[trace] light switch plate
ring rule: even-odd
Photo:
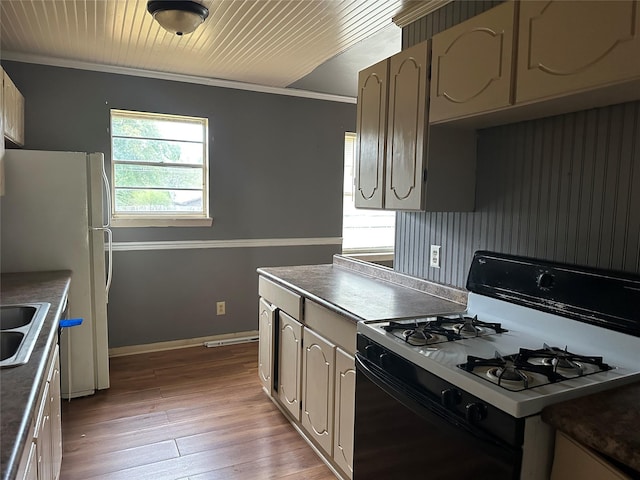
[[[437,245],[431,245],[430,250],[430,267],[439,268],[440,268],[440,250],[441,246]]]

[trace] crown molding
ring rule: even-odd
[[[266,86],[248,83],[165,72],[147,70],[86,62],[66,59],[3,51],[2,58],[4,60],[66,68],[92,71],[149,78],[197,84],[215,87],[235,89],[263,93],[298,97],[344,103],[357,104],[357,99],[352,97],[328,94],[303,90]]]
[[[402,28],[444,6],[454,0],[424,0],[426,1],[421,1],[416,4],[412,2],[405,8],[392,18],[393,23]]]

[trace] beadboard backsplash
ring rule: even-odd
[[[640,101],[496,127],[478,131],[476,211],[468,213],[398,212],[396,219],[395,271],[463,288],[474,251],[484,249],[557,261],[640,273]],[[500,3],[501,2],[454,2],[403,29],[403,49],[428,38],[434,34]],[[432,244],[441,245],[441,269],[429,267],[429,249]],[[455,196],[455,184],[451,194]]]

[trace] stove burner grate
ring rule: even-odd
[[[602,357],[584,356],[568,352],[567,348],[561,349],[544,344],[542,349],[534,350],[521,348],[518,354],[502,356],[497,351],[494,358],[479,358],[471,355],[467,356],[467,362],[458,366],[464,370],[479,376],[506,389],[513,391],[519,391],[538,386],[570,379],[589,374],[610,370],[612,368],[602,361]],[[545,380],[532,386],[527,372],[540,375]],[[588,374],[584,365],[594,366]],[[486,371],[486,375],[481,375],[479,371]]]
[[[382,328],[387,331],[402,339],[411,345],[418,346],[430,345],[449,341],[462,340],[466,338],[506,332],[499,323],[489,323],[478,320],[477,316],[473,317],[465,317],[461,315],[453,318],[441,316],[426,320],[414,320],[414,322],[402,322],[390,321]]]

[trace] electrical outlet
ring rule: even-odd
[[[437,245],[431,245],[430,250],[430,267],[439,268],[440,268],[440,250],[441,246]]]
[[[224,301],[220,301],[216,303],[216,315],[225,315],[226,311],[226,302]]]

